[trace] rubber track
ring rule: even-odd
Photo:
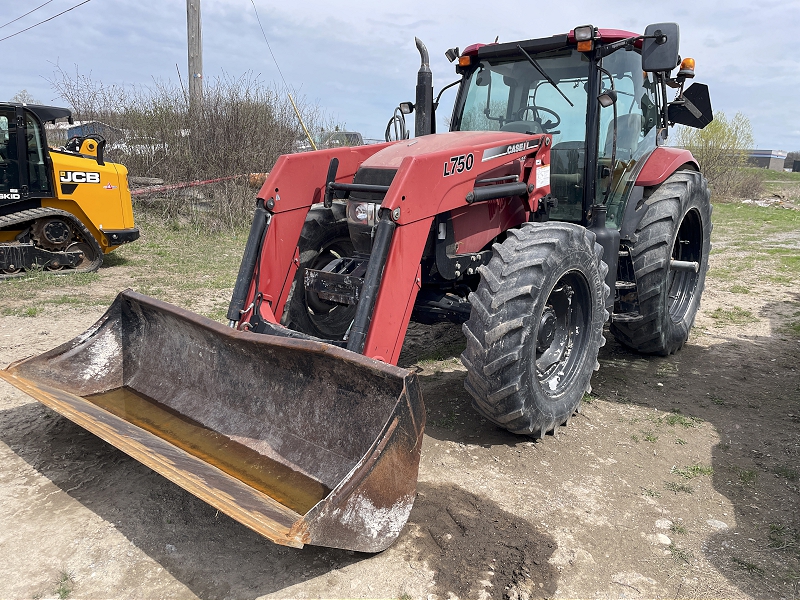
[[[546,224],[526,223],[519,229],[509,230],[506,241],[493,247],[494,254],[489,264],[479,268],[481,282],[476,292],[470,295],[472,310],[470,319],[462,326],[468,343],[461,359],[468,371],[465,387],[473,398],[473,407],[489,420],[515,433],[541,436],[567,421],[579,406],[584,393],[588,389],[592,371],[598,369],[597,357],[599,349],[605,342],[602,329],[608,314],[604,306],[610,290],[604,281],[608,268],[601,259],[603,250],[589,230],[572,224],[551,222]],[[580,255],[589,269],[596,270],[599,279],[588,282],[595,301],[589,309],[592,313],[593,330],[589,335],[580,371],[574,378],[578,389],[566,390],[564,399],[554,402],[539,389],[531,389],[529,368],[536,369],[529,354],[534,347],[538,328],[538,316],[532,313],[539,300],[542,287],[562,265],[565,256]]]
[[[641,320],[629,322],[612,322],[610,330],[618,341],[629,348],[646,354],[669,355],[679,350],[687,340],[697,312],[704,287],[710,249],[710,236],[712,230],[710,196],[705,178],[696,171],[679,171],[672,175],[654,191],[646,201],[649,207],[632,240],[631,254],[638,290]],[[669,316],[666,285],[669,279],[669,263],[675,238],[684,216],[691,209],[697,210],[702,220],[703,239],[701,264],[693,299],[680,323],[674,323]]]
[[[77,217],[70,213],[62,210],[51,208],[37,208],[14,213],[0,217],[0,229],[5,229],[44,218],[56,216],[67,220],[78,232],[86,243],[93,247],[98,258],[86,267],[48,272],[54,274],[63,274],[75,272],[94,272],[102,265],[103,253],[98,241]],[[25,276],[25,272],[12,274],[0,274],[0,280],[17,278]]]

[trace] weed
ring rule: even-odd
[[[681,492],[689,494],[693,494],[693,488],[687,484],[680,483],[674,482],[665,482],[664,485],[665,489],[673,492],[676,494]]]
[[[687,417],[683,415],[675,413],[671,413],[662,418],[663,422],[671,426],[679,425],[685,428],[691,428],[699,426],[702,423],[702,419],[695,417]]]
[[[74,580],[73,576],[69,571],[62,569],[56,582],[56,588],[53,592],[62,600],[67,599],[72,592],[74,587]]]
[[[687,533],[687,529],[681,524],[674,522],[672,522],[670,526],[670,531],[677,534],[682,534],[682,535]]]
[[[764,575],[764,569],[755,564],[742,559],[737,558],[732,556],[731,559],[735,563],[736,567],[749,573],[749,574],[760,575]]]
[[[670,469],[670,473],[678,475],[688,480],[704,475],[709,475],[713,474],[713,468],[709,466],[705,466],[698,464],[687,466],[688,467],[678,468],[674,466]]]
[[[782,477],[790,481],[797,481],[800,475],[797,471],[792,468],[785,466],[778,466],[774,468],[774,473],[778,476]]]
[[[779,523],[770,523],[769,528],[769,541],[768,546],[779,550],[796,549],[800,547],[800,531],[788,527]]]
[[[737,306],[727,308],[719,307],[712,312],[710,316],[717,321],[717,325],[721,326],[730,325],[740,325],[749,323],[757,319],[753,317],[752,312]]]
[[[676,438],[675,443],[679,445],[686,445],[687,443],[686,441],[680,438]]]
[[[657,442],[658,438],[658,436],[657,436],[652,432],[646,431],[648,432],[643,432],[642,431],[644,440],[649,441],[647,442],[653,443]]]
[[[656,377],[667,377],[678,374],[678,368],[675,364],[666,362],[657,368],[656,373]]]
[[[32,306],[23,308],[14,306],[16,307],[8,307],[3,309],[2,312],[3,316],[31,317],[35,317],[39,316],[42,312],[42,308],[37,306]]]
[[[711,397],[712,403],[719,406],[726,406],[726,404],[725,400],[719,398],[713,397]]]
[[[639,438],[636,434],[632,434],[631,437],[632,441],[636,443],[637,443],[641,440]]]
[[[757,480],[757,471],[750,469],[744,469],[739,472],[738,477],[742,484],[746,485],[751,486],[755,484]]]
[[[444,429],[450,430],[451,431],[455,429],[457,425],[458,415],[453,409],[445,416],[443,416],[439,419],[431,421],[431,425]]]
[[[740,285],[734,285],[728,290],[732,293],[739,294],[748,294],[750,293],[750,289],[744,286]]]
[[[587,405],[592,403],[594,399],[593,398],[589,393],[584,393],[582,400],[582,403],[587,404]]]
[[[677,561],[683,562],[687,564],[689,563],[693,557],[693,555],[691,551],[677,547],[674,543],[671,543],[668,549],[671,553],[673,558]]]
[[[642,493],[644,496],[656,498],[661,497],[661,496],[660,492],[651,488],[642,488]]]
[[[412,596],[408,593],[405,593],[400,596],[399,596],[398,600],[413,600]]]
[[[730,443],[725,442],[721,442],[718,444],[718,448],[723,451],[729,451],[731,447]]]

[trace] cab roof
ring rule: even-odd
[[[0,103],[0,107],[22,107],[33,112],[42,123],[47,122],[55,122],[56,119],[63,118],[67,118],[71,124],[73,122],[71,110],[66,108],[32,104],[12,102]]]
[[[466,48],[462,54],[483,57],[495,57],[507,55],[518,55],[517,45],[521,46],[526,52],[536,53],[559,49],[575,42],[574,31],[568,33],[555,35],[550,37],[503,43],[474,44]],[[637,36],[641,34],[615,29],[598,29],[599,43],[609,43]],[[641,40],[634,45],[641,47]]]

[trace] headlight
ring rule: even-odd
[[[347,208],[347,216],[348,222],[357,225],[365,225],[374,226],[376,222],[376,215],[380,209],[380,204],[369,202],[360,202],[348,201]]]

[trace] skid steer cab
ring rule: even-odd
[[[66,118],[72,123],[71,111],[63,108],[15,103],[0,103],[0,279],[21,275],[30,270],[90,272],[97,270],[102,263],[103,256],[121,245],[138,239],[139,231],[134,225],[131,199],[127,179],[127,170],[124,166],[103,161],[105,141],[99,134],[72,138],[63,149],[48,148],[44,123]]]
[[[426,413],[414,374],[396,367],[409,321],[463,323],[465,383],[478,413],[516,434],[541,437],[569,421],[589,388],[607,322],[614,337],[634,351],[667,356],[685,344],[699,305],[708,264],[711,207],[705,179],[690,152],[666,146],[668,128],[676,122],[702,128],[712,119],[707,87],[697,83],[683,89],[694,76],[694,60],[679,60],[679,26],[665,23],[648,26],[643,34],[585,26],[551,37],[447,50],[456,67],[456,96],[449,132],[435,133],[437,106],[426,47],[417,39],[421,60],[415,101],[401,104],[387,127],[387,143],[281,156],[260,190],[251,229],[224,326],[127,291],[91,331],[46,354],[11,366],[2,377],[275,542],[297,546],[309,543],[373,552],[387,547],[400,534],[413,502]],[[406,134],[405,115],[414,112],[414,139]]]

